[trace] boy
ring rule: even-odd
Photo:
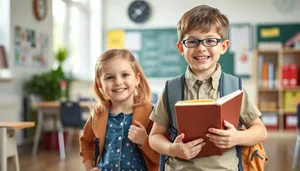
[[[150,134],[150,146],[159,153],[170,156],[165,163],[165,170],[210,170],[223,170],[238,171],[238,158],[236,154],[236,145],[247,146],[253,145],[265,140],[267,136],[267,132],[265,126],[259,118],[261,114],[255,105],[250,99],[245,90],[243,88],[243,98],[241,110],[240,121],[248,130],[239,131],[230,123],[224,120],[224,124],[227,129],[225,130],[210,128],[206,136],[219,148],[230,148],[221,156],[214,156],[194,158],[205,146],[205,142],[201,138],[185,143],[181,142],[185,134],[181,134],[176,137],[173,143],[168,140],[165,136],[170,125],[170,120],[166,108],[166,102],[165,91],[163,92],[152,113],[149,118],[155,122]],[[181,55],[183,55],[188,64],[188,66],[185,74],[184,97],[185,100],[199,99],[205,99],[210,98],[215,100],[220,98],[219,81],[222,72],[221,66],[217,63],[221,55],[225,53],[230,43],[228,39],[228,26],[229,22],[227,18],[216,9],[206,5],[202,5],[193,8],[185,13],[179,21],[177,26],[178,36],[178,40],[177,47]]]

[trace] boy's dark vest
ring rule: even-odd
[[[176,102],[179,101],[184,100],[184,90],[185,78],[185,74],[184,74],[167,81],[165,87],[165,91],[167,112],[169,117],[170,123],[169,132],[171,135],[171,141],[173,142],[175,139],[177,135],[177,123],[176,123],[174,107]],[[233,76],[229,74],[222,72],[221,77],[219,81],[219,85],[220,95],[222,97],[235,91],[239,89],[242,90],[241,78]],[[242,166],[242,162],[241,157],[242,157],[241,148],[240,146],[236,146],[237,156],[239,158],[239,162],[238,165],[239,171],[244,171]],[[169,156],[161,155],[160,158],[160,171],[164,171],[165,163],[168,157]],[[241,125],[239,122],[239,128],[237,129],[240,129]]]

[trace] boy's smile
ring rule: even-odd
[[[210,56],[206,55],[198,55],[200,56],[195,56],[194,59],[201,63],[206,61],[206,60],[210,58]]]

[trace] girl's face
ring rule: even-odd
[[[119,103],[126,104],[133,104],[134,100],[134,93],[136,86],[138,86],[140,79],[134,72],[130,62],[117,56],[117,57],[114,58],[108,61],[102,66],[100,76],[100,81],[101,87],[106,95],[110,98],[113,104]]]

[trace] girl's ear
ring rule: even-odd
[[[102,88],[102,85],[99,80],[96,80],[96,84],[98,88]]]
[[[141,75],[142,74],[138,73],[136,75],[137,82],[136,86],[138,86],[140,82],[141,76]]]
[[[183,44],[179,42],[178,41],[176,45],[178,50],[183,57],[184,47],[183,49]]]

